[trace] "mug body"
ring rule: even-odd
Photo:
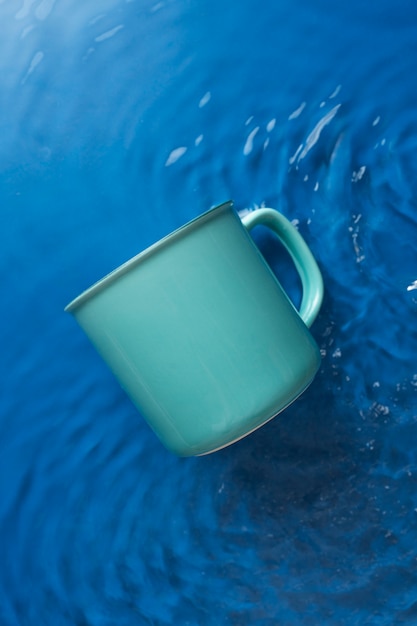
[[[68,307],[146,420],[167,448],[181,456],[206,454],[236,441],[268,421],[292,402],[310,384],[320,365],[320,352],[309,331],[275,277],[229,202],[202,215],[124,264],[74,300]]]

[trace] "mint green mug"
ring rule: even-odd
[[[249,213],[241,220],[233,208],[233,202],[227,202],[212,209],[185,225],[125,263],[81,294],[67,306],[141,413],[167,448],[180,456],[204,455],[235,442],[264,424],[288,406],[309,386],[319,367],[321,354],[308,329],[318,314],[323,296],[323,282],[318,266],[305,242],[292,224],[275,210],[263,208]],[[301,277],[303,292],[299,313],[290,301],[247,231],[259,224],[269,227],[287,248]]]

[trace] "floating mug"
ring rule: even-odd
[[[141,413],[166,447],[180,456],[204,455],[235,442],[264,424],[288,406],[309,386],[319,367],[321,354],[308,329],[317,316],[323,296],[323,283],[319,269],[308,247],[294,226],[276,210],[264,208],[250,212],[240,220],[231,201],[210,210],[143,251],[85,291],[67,306]],[[269,227],[289,251],[301,278],[303,292],[300,311],[296,310],[250,236],[249,231],[258,224]]]

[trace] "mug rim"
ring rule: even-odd
[[[229,209],[233,208],[233,201],[229,200],[213,207],[196,217],[190,220],[170,233],[166,235],[139,253],[120,265],[100,279],[94,283],[71,301],[64,309],[65,312],[72,312],[110,284],[115,280],[135,267],[145,259],[154,254],[174,241],[188,233],[191,230],[212,218],[216,214]]]

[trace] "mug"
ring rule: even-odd
[[[220,449],[239,440],[267,422],[288,406],[309,386],[320,365],[320,352],[308,328],[317,316],[323,298],[323,281],[315,259],[298,231],[283,215],[270,208],[257,209],[240,218],[229,201],[207,211],[126,262],[74,299],[64,310],[71,312],[141,413],[166,447],[179,456],[203,455]],[[303,293],[299,313],[291,302],[248,232],[258,224],[269,227],[288,250],[301,278]]]

